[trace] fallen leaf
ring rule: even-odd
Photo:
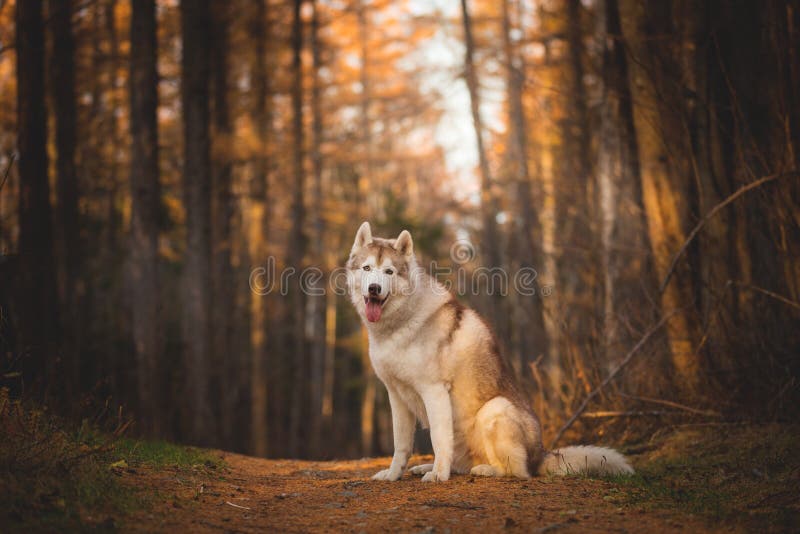
[[[118,461],[111,463],[109,467],[112,469],[127,469],[128,467],[127,461],[123,459]]]

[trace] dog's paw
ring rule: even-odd
[[[395,481],[401,478],[401,472],[394,472],[390,469],[386,469],[381,471],[380,471],[371,477],[373,481],[374,480],[387,481]]]
[[[473,467],[470,471],[470,475],[481,476],[495,476],[496,472],[493,466],[486,464],[478,465]]]
[[[425,473],[421,480],[424,482],[442,482],[446,481],[450,479],[449,473],[433,471]]]
[[[413,475],[421,476],[433,471],[433,464],[423,464],[415,466],[410,468],[409,472]]]

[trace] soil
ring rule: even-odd
[[[122,531],[143,532],[360,532],[396,531],[409,532],[626,532],[712,531],[714,527],[701,519],[673,508],[660,510],[625,503],[613,481],[571,477],[539,477],[526,480],[455,476],[445,483],[428,484],[407,473],[399,482],[371,482],[370,476],[390,463],[388,458],[332,462],[266,460],[218,451],[224,467],[198,466],[193,470],[137,468],[121,474],[123,483],[156,495],[148,511],[136,512],[118,526]],[[430,457],[416,456],[409,465],[432,461]]]

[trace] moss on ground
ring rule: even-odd
[[[118,518],[148,507],[156,495],[151,491],[146,492],[121,484],[118,478],[140,466],[194,470],[219,468],[220,460],[208,451],[164,442],[120,438],[111,433],[100,432],[85,421],[80,426],[72,425],[40,408],[9,399],[7,390],[0,390],[0,473],[0,531],[115,531]]]
[[[213,469],[220,466],[221,461],[218,456],[213,455],[210,451],[193,447],[177,445],[169,442],[158,440],[139,440],[123,438],[114,443],[114,454],[131,466],[146,465],[157,468],[162,467],[204,467]]]
[[[698,515],[718,525],[742,527],[749,531],[792,531],[800,522],[800,427],[774,424],[770,425],[719,425],[680,428],[664,439],[651,454],[639,459],[637,475],[617,479],[625,504],[634,504],[646,509],[671,508]]]

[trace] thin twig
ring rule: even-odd
[[[730,281],[731,283],[736,285],[742,288],[756,291],[771,297],[790,306],[795,308],[800,309],[800,303],[789,299],[781,295],[776,293],[754,285],[749,284],[745,284],[737,281]]]
[[[0,183],[0,190],[1,192],[10,174],[11,169],[15,160],[16,155],[12,153],[10,156],[10,159],[6,170],[4,176],[2,183]]]
[[[228,501],[225,501],[225,504],[227,504],[233,507],[240,509],[247,510],[251,510],[251,508],[235,504]]]
[[[702,415],[717,417],[721,417],[720,413],[710,410],[704,410],[695,408],[672,401],[662,399],[658,399],[624,394],[620,392],[620,396],[636,400],[667,406]]]
[[[580,416],[584,412],[590,401],[596,397],[603,388],[610,383],[623,368],[631,361],[633,357],[659,329],[663,327],[667,322],[676,313],[673,312],[662,317],[653,327],[648,330],[611,373],[604,379],[602,383],[589,393],[579,407],[561,428],[558,432],[553,440],[551,448],[555,446],[564,434]]]
[[[678,413],[678,412],[666,410],[652,410],[650,411],[606,411],[584,412],[580,417],[584,418],[599,419],[604,418],[627,417],[656,416],[666,415]]]
[[[681,247],[673,257],[668,270],[659,288],[659,292],[663,293],[670,280],[680,258],[693,240],[706,223],[725,207],[741,196],[745,193],[766,183],[784,177],[797,175],[799,171],[789,171],[787,172],[774,174],[763,177],[741,187],[735,192],[712,208],[698,223],[693,229],[688,236]]]

